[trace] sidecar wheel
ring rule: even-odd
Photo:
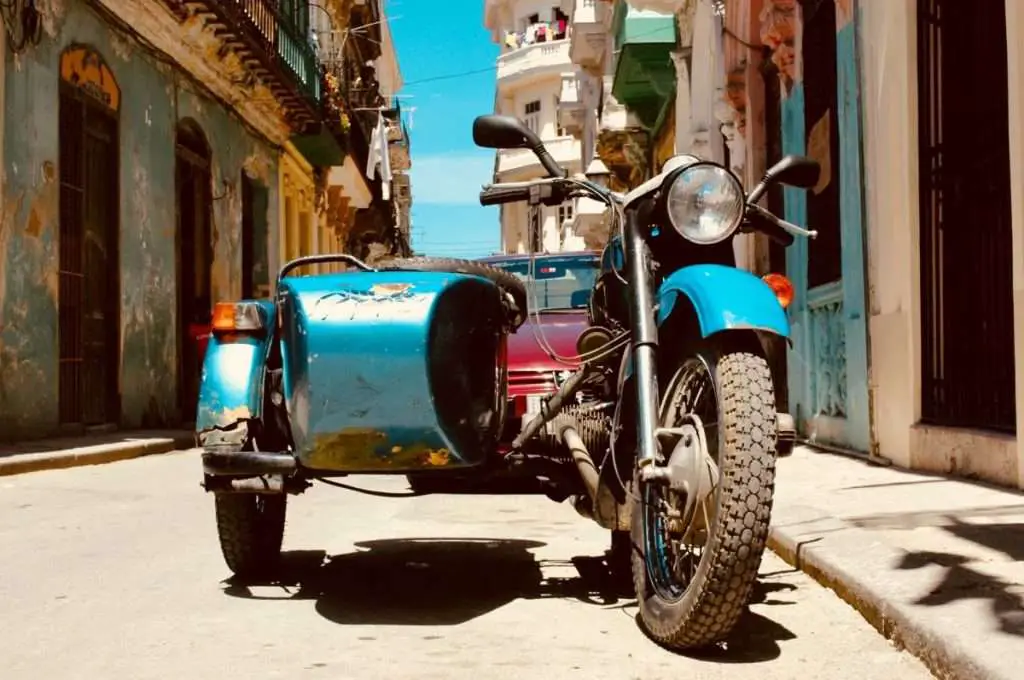
[[[499,268],[477,261],[449,258],[414,257],[388,260],[376,266],[381,271],[403,271],[452,272],[478,276],[492,281],[503,291],[511,296],[516,307],[513,314],[516,318],[515,326],[518,327],[525,319],[527,307],[527,294],[525,286],[522,281],[513,275]]]
[[[238,577],[247,578],[267,576],[273,573],[279,562],[286,516],[287,496],[283,494],[253,494],[219,493],[214,495],[218,533],[223,556],[228,567]]]
[[[663,426],[670,427],[679,422],[679,413],[695,413],[703,420],[709,453],[719,469],[718,481],[703,507],[682,527],[662,511],[665,506],[678,508],[676,496],[664,487],[634,482],[632,486],[632,541],[638,549],[633,556],[633,577],[643,625],[655,641],[680,650],[706,647],[727,638],[747,605],[766,544],[773,501],[776,450],[775,403],[770,370],[764,357],[743,351],[721,352],[712,348],[683,363],[667,387],[661,417]],[[700,548],[700,555],[693,555],[688,548]],[[686,377],[704,371],[700,379]],[[704,513],[700,522],[696,521],[697,513]],[[688,393],[694,403],[686,403]]]

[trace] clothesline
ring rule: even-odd
[[[512,49],[516,49],[525,45],[545,42],[549,40],[558,40],[566,38],[567,21],[561,18],[551,22],[541,22],[532,24],[522,31],[510,31],[506,33],[504,41],[506,46]]]

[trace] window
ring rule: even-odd
[[[573,219],[574,216],[573,205],[570,201],[570,203],[566,203],[558,207],[558,225],[559,227],[567,221]]]
[[[591,256],[567,255],[537,256],[533,262],[532,278],[529,260],[518,258],[489,263],[506,271],[524,282],[528,290],[528,299],[531,305],[536,301],[539,311],[550,309],[559,309],[586,308],[590,293],[599,272],[600,264],[598,258]]]
[[[522,20],[521,30],[525,31],[529,29],[530,27],[540,23],[539,14],[534,13],[528,16]]]
[[[540,115],[541,105],[539,100],[535,100],[527,103],[524,108],[524,121],[528,128],[537,134],[539,134],[540,122]]]
[[[566,136],[567,132],[561,123],[560,102],[560,98],[557,94],[554,99],[555,101],[556,123],[556,132],[558,137]]]

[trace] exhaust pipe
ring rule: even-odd
[[[618,502],[607,487],[601,485],[599,472],[576,427],[571,424],[564,424],[558,434],[569,450],[580,476],[590,502],[590,513],[585,513],[579,502],[574,504],[577,512],[592,519],[605,529],[614,530],[630,530],[629,511],[620,507]]]
[[[597,503],[599,480],[599,474],[595,464],[577,430],[571,425],[566,425],[561,430],[561,437],[568,448],[583,482],[595,510]]]

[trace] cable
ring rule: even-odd
[[[495,65],[490,67],[468,71],[437,76],[425,78],[419,80],[407,82],[403,84],[403,89],[411,86],[443,80],[460,78],[489,72],[496,71],[499,66]]]
[[[379,491],[367,489],[350,485],[320,477],[315,477],[316,480],[329,485],[373,496],[392,498],[412,497],[424,495],[424,493],[413,491],[406,493],[402,493]]]

